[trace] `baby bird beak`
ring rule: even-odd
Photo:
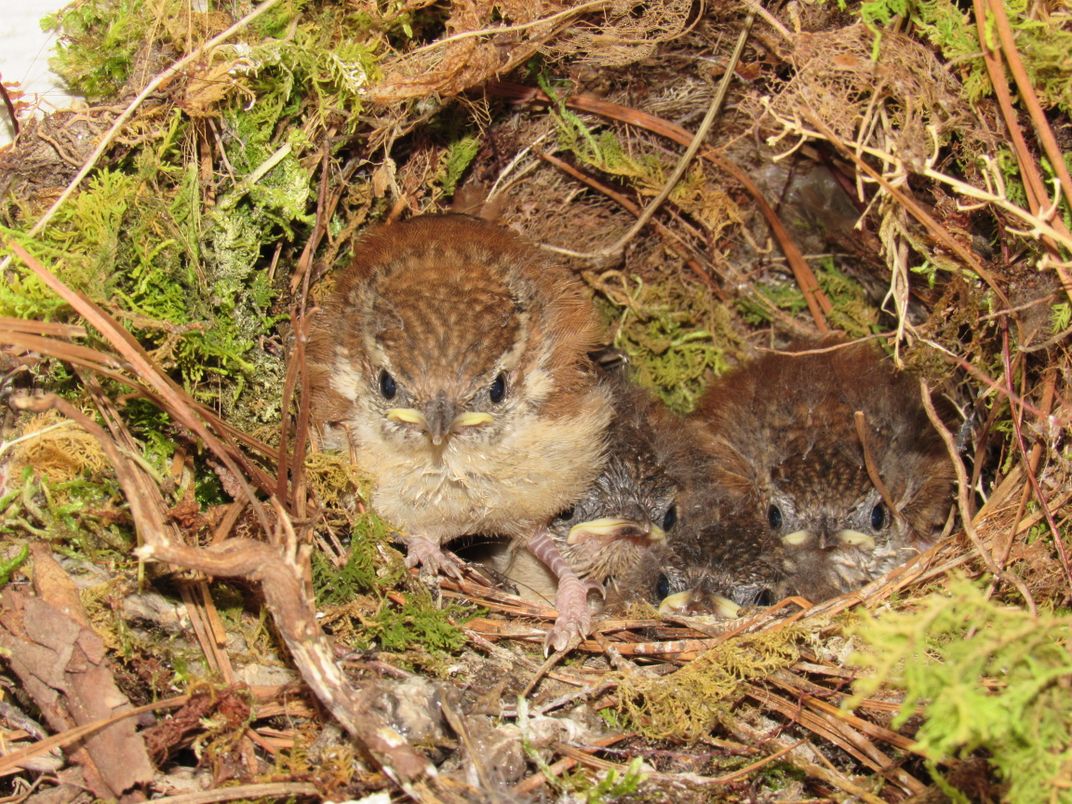
[[[870,550],[875,549],[876,543],[873,537],[860,531],[849,529],[837,530],[833,535],[838,545],[849,547],[860,547]],[[800,546],[811,542],[815,536],[810,530],[798,530],[780,537],[783,543],[790,546]],[[820,534],[819,542],[820,548],[825,548],[829,542],[828,534],[825,530]]]
[[[676,593],[668,596],[661,601],[658,607],[658,611],[663,614],[680,614],[713,613],[723,618],[733,619],[738,617],[741,607],[731,600],[720,595],[712,595],[695,588]]]
[[[876,543],[873,537],[860,531],[848,529],[837,531],[836,536],[837,540],[844,546],[851,546],[862,547],[869,550],[875,550]]]
[[[600,518],[595,520],[579,523],[571,527],[567,536],[567,544],[573,545],[593,540],[597,540],[606,543],[617,540],[630,539],[651,545],[665,541],[666,535],[662,528],[649,522],[638,522],[634,520],[621,518]]]
[[[441,445],[451,432],[463,428],[480,426],[491,423],[494,419],[492,414],[484,412],[465,412],[452,417],[453,406],[441,395],[427,407],[425,412],[415,408],[393,408],[386,411],[387,418],[396,422],[418,426],[430,436],[433,444],[437,446]]]
[[[480,426],[494,422],[494,417],[492,413],[471,411],[457,415],[452,422],[452,429]]]
[[[423,413],[415,408],[393,408],[387,410],[385,415],[390,420],[401,423],[417,425],[425,429],[427,428],[427,422]]]
[[[455,411],[453,402],[441,391],[436,396],[425,408],[424,414],[426,421],[425,430],[429,435],[434,446],[440,446],[449,435],[454,421]]]

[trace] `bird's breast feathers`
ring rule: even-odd
[[[355,443],[359,465],[374,477],[373,505],[380,514],[411,532],[439,536],[441,541],[469,533],[495,533],[523,537],[536,525],[547,521],[582,493],[601,468],[605,446],[603,436],[609,412],[596,392],[583,401],[575,415],[548,419],[531,412],[522,415],[494,443],[454,436],[440,448],[434,448],[428,439],[388,439],[377,426],[356,422]]]

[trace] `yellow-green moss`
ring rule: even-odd
[[[980,585],[955,577],[944,591],[916,600],[909,611],[867,615],[855,632],[865,647],[853,660],[869,673],[855,684],[855,697],[846,704],[850,708],[885,685],[905,691],[895,728],[922,711],[924,720],[916,735],[916,749],[936,765],[951,757],[966,757],[981,748],[998,774],[1009,784],[1007,800],[1021,802],[1063,801],[1072,777],[1072,696],[1068,695],[1072,678],[1072,616],[1067,612],[1040,611],[1037,620],[1027,611],[984,596]]]
[[[774,631],[731,639],[704,653],[671,675],[657,676],[631,671],[617,675],[616,706],[635,730],[648,737],[658,739],[693,740],[702,738],[715,726],[721,716],[737,697],[742,683],[761,679],[795,662],[799,655],[797,646],[804,634],[800,628],[790,626]]]

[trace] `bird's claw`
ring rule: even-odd
[[[424,537],[407,537],[405,541],[407,548],[407,554],[405,558],[405,567],[410,568],[420,566],[422,579],[432,580],[439,575],[444,575],[456,581],[462,581],[462,561],[452,554],[444,552],[438,543]]]
[[[555,599],[558,613],[555,623],[545,638],[545,655],[552,649],[557,652],[579,643],[586,638],[592,627],[592,617],[587,602],[589,592],[597,588],[602,595],[606,592],[601,585],[589,580],[582,580],[574,576],[561,577]]]

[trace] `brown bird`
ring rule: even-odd
[[[315,319],[307,355],[314,419],[324,427],[327,443],[349,442],[360,467],[373,478],[372,506],[403,530],[408,565],[457,575],[457,557],[447,558],[440,547],[465,533],[500,534],[522,541],[558,577],[558,619],[547,640],[559,650],[587,628],[587,587],[569,567],[546,530],[549,521],[581,495],[602,468],[610,404],[586,357],[598,330],[594,310],[579,281],[507,229],[466,215],[425,216],[379,227],[359,241],[353,259]]]
[[[736,617],[742,607],[770,605],[782,596],[779,591],[784,574],[761,558],[740,554],[734,566],[688,562],[671,540],[664,544],[656,544],[638,558],[619,578],[620,596],[608,598],[608,609],[619,608],[632,601],[644,601],[664,613],[715,614],[725,617]]]
[[[922,408],[917,381],[909,373],[899,372],[876,350],[864,345],[844,346],[825,344],[794,354],[767,354],[718,380],[704,396],[693,418],[706,467],[700,474],[698,504],[711,524],[700,539],[680,546],[689,561],[701,561],[707,552],[709,566],[724,566],[727,554],[760,556],[765,564],[779,571],[768,579],[775,595],[798,594],[817,600],[841,594],[877,578],[934,541],[948,513],[954,474],[943,444]],[[856,423],[862,413],[862,439]]]
[[[586,491],[553,519],[548,529],[572,570],[594,587],[605,591],[614,600],[632,599],[632,593],[619,585],[619,579],[630,574],[652,548],[672,538],[678,526],[677,487],[668,472],[667,463],[675,449],[682,422],[639,387],[631,385],[618,371],[603,372],[603,380],[614,405],[614,417],[608,430],[607,459],[602,471]],[[509,554],[499,553],[491,558],[491,566],[517,585],[525,596],[546,599],[554,581],[544,568],[531,561],[523,551],[514,550]]]

